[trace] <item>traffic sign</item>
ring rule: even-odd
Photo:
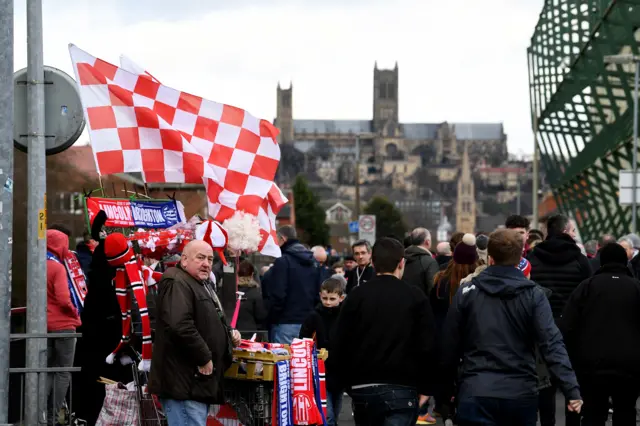
[[[76,83],[69,75],[58,69],[44,65],[44,95],[46,155],[53,155],[61,152],[72,146],[82,133],[85,125],[85,120],[79,93]],[[27,152],[28,139],[27,88],[29,84],[27,80],[27,68],[14,72],[14,88],[15,92],[14,101],[14,146],[23,152]]]
[[[349,229],[349,233],[358,233],[359,231],[359,222],[357,221],[352,221],[351,223],[350,221],[348,225]]]
[[[372,245],[375,243],[376,225],[376,215],[361,215],[358,222],[359,230],[359,239],[363,239],[369,241]]]

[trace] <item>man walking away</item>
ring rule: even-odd
[[[354,419],[357,426],[411,426],[417,423],[419,396],[423,403],[427,395],[431,395],[434,379],[429,370],[433,366],[434,321],[427,297],[417,288],[402,281],[405,260],[403,243],[390,238],[381,238],[374,244],[372,258],[377,275],[366,284],[356,287],[346,299],[336,324],[332,352],[328,360],[327,370],[332,369],[353,400]]]
[[[295,228],[288,225],[279,229],[277,234],[282,253],[281,257],[275,260],[273,265],[263,278],[263,293],[267,298],[268,315],[267,320],[270,327],[270,342],[274,343],[291,344],[292,340],[298,337],[301,326],[314,309],[318,302],[321,282],[320,271],[311,251],[307,249],[299,242]]]
[[[564,310],[560,323],[571,360],[579,379],[585,402],[582,426],[604,426],[608,418],[609,398],[613,401],[613,426],[631,426],[636,424],[636,401],[640,392],[640,305],[640,282],[633,278],[627,267],[627,256],[624,249],[618,244],[610,243],[601,249],[600,256],[602,266],[595,276],[583,282],[571,296]]]
[[[346,272],[347,286],[347,295],[355,288],[371,280],[374,276],[374,269],[371,264],[372,250],[370,243],[366,240],[360,240],[355,242],[352,247],[354,257],[357,265],[350,271]]]
[[[537,245],[528,257],[532,267],[531,280],[550,291],[549,302],[555,319],[558,320],[571,294],[580,283],[592,275],[591,265],[588,259],[581,252],[575,241],[576,232],[574,224],[564,215],[556,215],[549,218],[547,224],[547,239]],[[556,392],[557,386],[545,390],[540,408],[542,419],[555,419]],[[577,415],[565,410],[567,426],[578,426],[580,421]],[[549,424],[545,423],[541,426],[553,426],[553,423]]]
[[[580,391],[559,331],[555,323],[544,293],[518,269],[522,254],[523,238],[515,230],[503,229],[490,234],[488,249],[490,266],[470,282],[463,285],[455,295],[446,320],[443,336],[442,371],[445,384],[455,382],[458,360],[462,359],[462,372],[459,378],[458,405],[458,425],[529,426],[536,426],[538,405],[535,349],[536,343],[553,376],[559,381],[562,391],[570,402],[570,410],[579,411],[581,406]],[[444,401],[451,397],[451,388],[444,387]]]
[[[526,243],[528,239],[530,223],[529,219],[523,216],[519,215],[511,215],[506,219],[505,224],[505,228],[515,230],[522,238],[524,243],[523,252],[523,257],[526,257],[529,251],[529,248]]]
[[[545,241],[537,245],[528,258],[532,266],[531,279],[538,284],[551,290],[550,302],[554,318],[559,318],[570,295],[581,282],[592,275],[591,267],[589,261],[581,252],[575,241],[575,227],[565,215],[556,215],[549,218],[547,225],[548,236]]]
[[[431,234],[426,228],[417,228],[412,231],[410,238],[411,246],[405,250],[405,260],[406,258],[405,270],[403,278],[405,282],[416,286],[422,290],[424,294],[428,296],[434,284],[434,277],[439,270],[438,263],[433,257],[430,251],[431,245]]]
[[[149,382],[149,391],[159,397],[167,417],[169,426],[206,426],[209,404],[224,404],[223,385],[223,375],[232,362],[232,341],[239,345],[240,334],[236,331],[231,332],[224,323],[222,309],[212,287],[208,283],[213,261],[213,250],[205,241],[194,240],[185,247],[179,265],[166,271],[160,281],[157,302],[157,324]]]

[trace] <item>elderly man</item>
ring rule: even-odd
[[[327,252],[325,248],[321,246],[314,246],[311,250],[315,259],[317,262],[317,266],[319,270],[321,282],[331,277],[332,271],[327,264],[328,256]]]
[[[235,330],[230,330],[226,325],[219,300],[208,283],[214,258],[211,246],[202,241],[192,241],[185,247],[179,264],[165,272],[159,284],[157,303],[157,328],[151,370],[149,378],[149,391],[159,397],[166,413],[169,426],[206,426],[209,405],[224,403],[222,387],[223,374],[232,362],[232,346],[240,343],[240,334]]]
[[[410,235],[410,241],[411,245],[405,250],[405,258],[406,262],[403,280],[408,283],[421,289],[427,297],[434,285],[434,277],[439,270],[438,264],[430,252],[431,246],[431,233],[425,228],[415,228]]]
[[[438,242],[438,244],[436,247],[436,261],[442,270],[442,265],[446,267],[452,258],[452,252],[451,247],[448,241]]]

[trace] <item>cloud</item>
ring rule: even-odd
[[[391,67],[398,61],[400,73],[400,119],[405,122],[476,121],[504,122],[511,152],[532,152],[526,52],[543,0],[450,0],[443,2],[428,0],[327,1],[303,0],[241,0],[232,2],[188,0],[181,1],[157,0],[90,2],[79,0],[68,0],[64,2],[44,2],[45,63],[72,73],[67,44],[72,42],[96,56],[117,63],[119,54],[125,54],[145,67],[167,85],[215,100],[243,107],[260,117],[271,119],[275,116],[277,82],[294,82],[294,118],[371,118],[373,65],[376,60],[380,68]],[[16,69],[26,66],[26,23],[23,6],[16,4]]]

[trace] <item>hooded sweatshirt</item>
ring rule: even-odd
[[[406,260],[403,278],[404,281],[421,289],[427,297],[434,285],[434,278],[439,270],[439,266],[436,260],[432,257],[431,253],[427,250],[417,246],[410,246],[405,251],[405,258]]]
[[[48,326],[48,331],[74,330],[81,325],[80,319],[71,299],[68,274],[63,262],[68,251],[68,237],[62,232],[55,230],[47,230],[47,250],[57,258],[60,262],[50,259],[47,260],[47,304]]]
[[[302,324],[314,309],[319,300],[320,287],[321,283],[320,269],[316,267],[316,262],[311,251],[307,249],[296,240],[289,240],[281,246],[282,256],[276,260],[263,279],[263,295],[267,297],[268,313],[268,321],[270,325],[283,324]]]
[[[454,382],[458,360],[463,359],[460,380],[460,397],[489,397],[511,399],[536,397],[538,384],[535,347],[539,347],[542,356],[566,397],[572,400],[580,399],[579,387],[560,333],[556,325],[544,292],[533,282],[525,278],[522,272],[513,266],[491,266],[463,286],[455,295],[444,327],[441,364],[445,383]]]
[[[531,280],[552,291],[549,299],[555,319],[560,317],[570,295],[580,283],[592,275],[591,264],[572,238],[564,233],[539,243],[529,255],[528,259],[531,264]]]

